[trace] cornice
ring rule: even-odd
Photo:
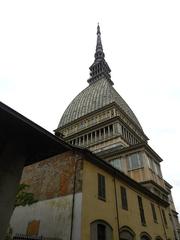
[[[164,193],[168,195],[169,193],[167,190],[162,187],[152,180],[150,180],[146,181],[140,182],[140,184],[148,184],[149,183],[155,186],[160,190],[164,192]]]

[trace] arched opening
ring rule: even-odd
[[[135,236],[135,234],[133,230],[127,226],[124,226],[120,228],[119,232],[120,236],[120,240],[134,240]]]
[[[106,221],[102,220],[97,220],[93,222],[90,225],[90,235],[91,235],[90,239],[93,240],[112,240],[113,236],[113,230],[112,228]]]
[[[140,235],[140,239],[143,240],[151,240],[152,239],[150,235],[146,232],[142,232]]]
[[[164,239],[159,236],[158,236],[154,239],[157,240],[162,240]]]

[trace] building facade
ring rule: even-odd
[[[53,157],[27,167],[23,171],[22,181],[30,186],[30,190],[40,202],[34,204],[30,207],[20,207],[15,210],[11,220],[11,224],[15,233],[19,233],[31,235],[42,235],[47,239],[61,240],[74,239],[108,240],[113,239],[178,239],[179,224],[171,193],[172,186],[164,180],[160,166],[162,159],[148,144],[148,138],[145,134],[137,118],[129,106],[113,87],[113,82],[110,75],[111,71],[106,61],[102,45],[100,27],[97,27],[97,42],[94,62],[90,67],[90,76],[88,80],[89,86],[79,93],[66,109],[54,134],[70,144],[71,150],[67,152]]]
[[[170,198],[171,207],[173,212],[174,226],[177,237],[178,237],[179,227],[177,229],[177,213],[175,209],[171,194],[171,188],[169,188],[163,178],[160,164],[162,160],[158,155],[148,144],[148,138],[145,134],[137,118],[129,106],[113,87],[113,82],[110,75],[111,70],[105,60],[105,56],[102,45],[100,28],[98,25],[97,32],[97,42],[94,62],[90,67],[90,77],[88,80],[89,86],[76,96],[65,111],[59,123],[58,127],[55,131],[55,134],[61,136],[71,144],[83,147],[86,147],[111,164],[115,167],[127,174],[127,175],[146,187],[151,191],[162,198],[167,200]]]

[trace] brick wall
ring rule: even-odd
[[[75,169],[76,162],[77,162],[76,179],[76,192],[82,192],[82,157],[76,153],[70,151],[67,152],[63,153],[42,161],[38,163],[25,167],[23,171],[21,182],[30,185],[28,191],[34,193],[35,197],[39,200],[44,200],[67,195],[73,193],[73,188]]]

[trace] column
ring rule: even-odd
[[[18,147],[16,142],[12,142],[4,146],[0,153],[0,197],[1,201],[0,206],[0,239],[4,239],[11,215],[12,215],[14,207],[16,193],[17,191],[21,176],[25,161],[25,158],[22,153],[23,149],[23,147],[18,145]]]
[[[97,142],[97,131],[95,129],[95,142]]]
[[[109,138],[111,134],[110,133],[110,126],[108,126],[108,136]]]

